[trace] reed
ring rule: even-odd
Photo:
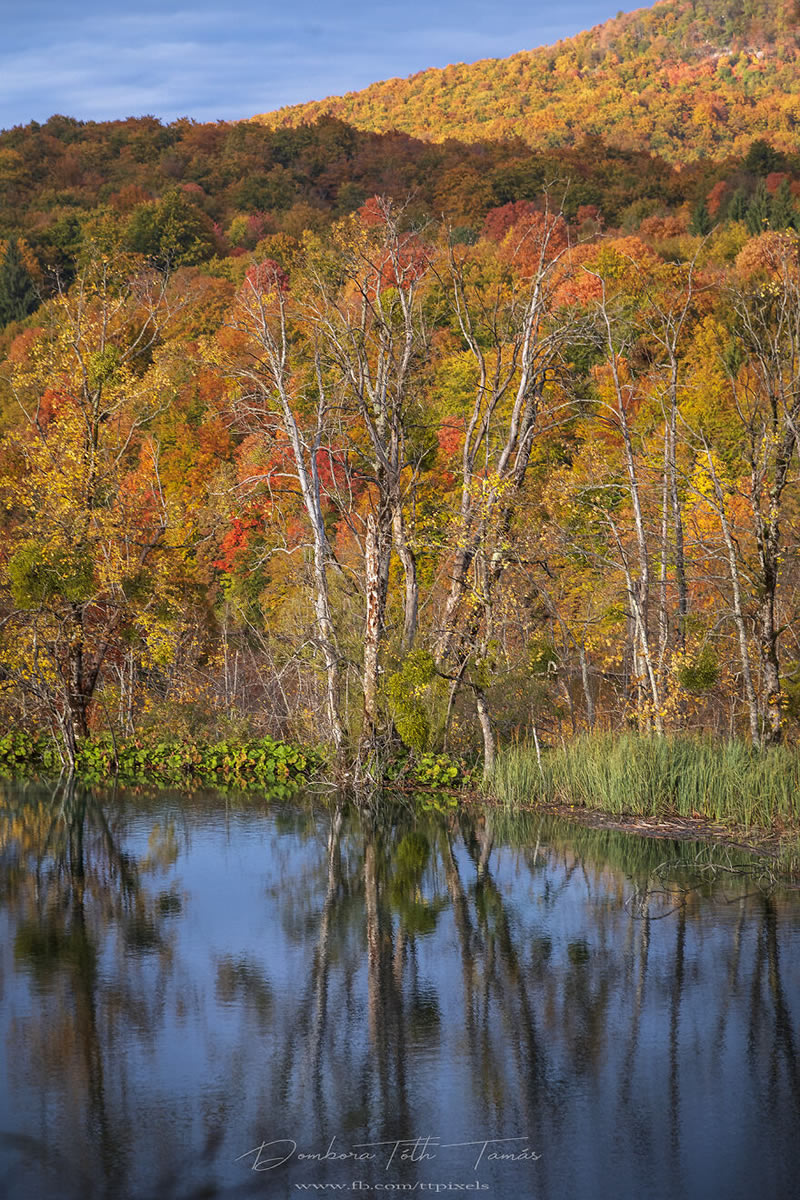
[[[700,815],[721,823],[749,827],[772,827],[777,824],[797,825],[800,816],[800,752],[787,746],[763,751],[739,741],[722,742],[685,736],[660,738],[631,735],[595,735],[580,737],[564,747],[543,750],[540,758],[533,746],[512,746],[500,752],[489,787],[494,795],[512,807],[556,801],[621,815],[642,815],[651,817]]]

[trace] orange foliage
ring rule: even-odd
[[[568,227],[562,216],[535,211],[524,215],[513,223],[504,237],[501,247],[501,257],[510,262],[521,277],[534,276],[543,264],[553,263],[568,247]]]
[[[736,269],[745,280],[761,272],[772,274],[780,272],[788,261],[793,259],[797,252],[797,238],[789,234],[772,231],[767,231],[748,241],[736,258]]]

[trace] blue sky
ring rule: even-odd
[[[504,56],[570,35],[616,14],[609,0],[563,0],[557,4],[533,0],[377,0],[369,5],[352,0],[230,0],[132,0],[125,6],[93,0],[4,0],[0,49],[0,128],[43,119],[56,112],[84,119],[102,120],[150,113],[169,121],[184,114],[200,120],[236,119],[293,103],[360,88],[371,82],[453,62]]]

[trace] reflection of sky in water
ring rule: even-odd
[[[123,897],[119,866],[95,832],[97,815],[85,814],[83,940],[75,873],[56,879],[45,856],[38,884],[8,836],[0,865],[0,901],[3,1077],[0,1193],[18,1200],[46,1196],[188,1197],[207,1184],[211,1194],[289,1196],[301,1182],[475,1182],[474,1149],[438,1149],[432,1163],[292,1163],[261,1175],[234,1160],[265,1139],[294,1138],[300,1151],[427,1135],[448,1142],[514,1137],[542,1155],[537,1162],[483,1162],[477,1174],[490,1196],[654,1198],[668,1200],[709,1196],[780,1198],[791,1194],[800,1112],[797,1041],[800,1018],[800,896],[763,897],[749,880],[725,873],[690,892],[685,906],[672,913],[653,869],[662,859],[696,851],[528,821],[524,830],[505,820],[492,845],[482,824],[408,826],[371,834],[347,814],[333,837],[333,809],[264,814],[165,801],[106,809],[111,843],[140,864],[139,884]],[[649,878],[648,921],[632,915]],[[173,821],[174,837],[153,842],[153,828]],[[93,972],[81,945],[98,950]]]

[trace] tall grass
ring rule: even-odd
[[[631,735],[596,735],[581,737],[565,747],[544,750],[540,762],[534,747],[510,747],[500,752],[490,786],[495,796],[512,806],[556,801],[614,813],[659,817],[674,814],[685,817],[698,814],[721,823],[765,827],[784,822],[795,825],[800,821],[800,752],[783,746],[763,752],[739,741],[723,742],[687,737],[660,738]]]

